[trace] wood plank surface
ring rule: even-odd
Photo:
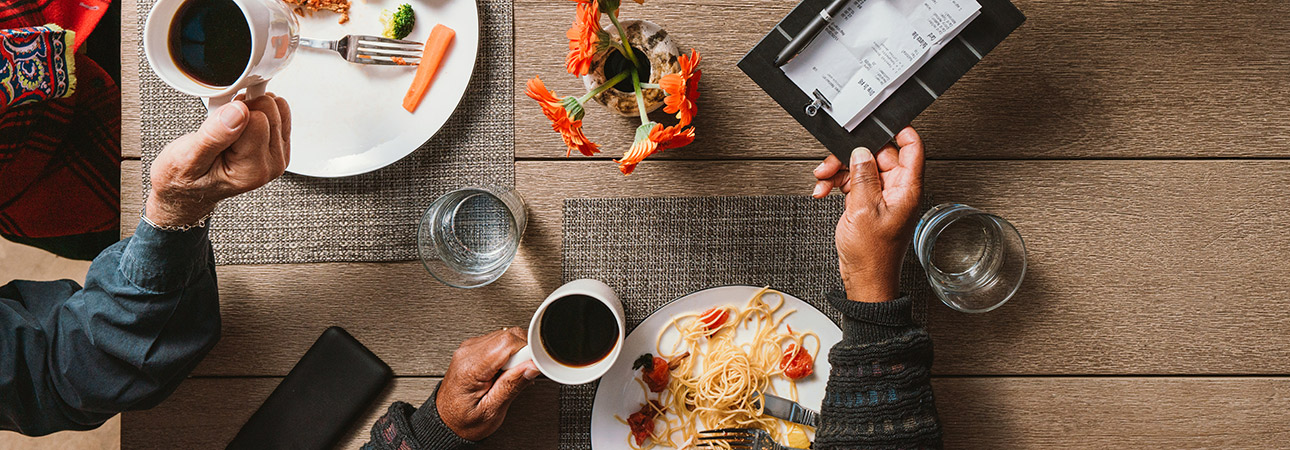
[[[1014,0],[1029,20],[935,103],[915,124],[928,141],[929,157],[937,159],[987,159],[1290,156],[1290,115],[1275,113],[1290,110],[1290,45],[1269,45],[1267,37],[1290,35],[1290,1],[1262,0],[1225,3],[1220,7],[1210,2],[1088,2],[1073,0]],[[824,156],[823,148],[734,65],[795,5],[796,1],[716,0],[656,0],[643,5],[623,4],[622,18],[646,18],[663,26],[684,49],[697,48],[704,57],[696,144],[653,157],[715,159],[762,158],[815,158]],[[560,95],[582,94],[582,83],[564,71],[565,32],[573,18],[573,4],[554,4],[548,0],[516,1],[516,152],[518,157],[563,157],[563,145],[532,101],[523,95],[525,82],[537,74]],[[629,147],[637,120],[621,118],[596,105],[588,108],[585,131],[592,140],[603,145],[605,157],[618,157]]]
[[[1102,2],[1018,0],[1014,3],[1029,17],[1027,22],[915,122],[929,142],[929,156],[938,159],[972,159],[1290,156],[1290,115],[1275,113],[1290,110],[1290,46],[1270,44],[1266,37],[1290,35],[1290,3],[1279,0],[1252,0],[1215,6],[1210,2]],[[647,18],[665,27],[684,48],[698,48],[705,58],[697,143],[656,157],[714,159],[743,158],[822,158],[824,149],[735,67],[735,63],[796,4],[790,0],[659,0],[624,6],[623,18]],[[581,93],[582,83],[563,71],[564,31],[572,20],[572,4],[538,0],[515,2],[516,79],[516,155],[523,158],[563,156],[562,144],[523,90],[525,81],[538,74],[560,95]],[[133,0],[123,3],[123,154],[138,158],[138,105],[135,43]],[[588,136],[605,147],[605,157],[618,157],[630,143],[635,120],[612,116],[600,106],[592,106],[586,119]]]
[[[1029,271],[1021,291],[1009,304],[987,315],[963,315],[938,304],[929,305],[930,327],[936,340],[936,373],[970,375],[1072,374],[1290,374],[1290,281],[1284,249],[1290,248],[1290,210],[1284,209],[1284,192],[1290,189],[1290,161],[1008,161],[1004,162],[931,162],[927,174],[927,188],[933,202],[964,202],[1010,219],[1021,231],[1028,245]],[[529,202],[530,221],[517,263],[496,284],[477,290],[453,290],[434,281],[417,262],[219,266],[224,332],[222,341],[196,370],[201,375],[283,375],[324,328],[341,325],[387,360],[399,375],[442,375],[452,351],[460,340],[505,326],[523,326],[542,297],[560,284],[561,199],[579,197],[807,194],[813,163],[774,161],[738,162],[653,161],[635,176],[622,177],[605,161],[519,161],[516,184]],[[138,162],[125,164],[124,180],[138,180]]]
[[[151,410],[126,413],[123,417],[121,440],[123,449],[223,449],[279,383],[282,378],[193,378],[185,381],[174,394],[159,406]],[[532,386],[512,404],[510,418],[493,437],[482,442],[479,449],[508,449],[555,448],[553,444],[558,438],[557,417],[549,412],[551,406],[557,402],[558,385],[546,380]],[[369,440],[372,425],[394,401],[404,401],[418,407],[430,396],[440,378],[397,378],[346,433],[337,448],[356,449]]]
[[[129,159],[141,158],[141,106],[139,94],[139,75],[140,63],[139,48],[140,36],[137,26],[140,16],[136,12],[136,0],[121,0],[121,52],[122,124],[121,135],[122,157]]]
[[[1284,378],[944,378],[932,380],[948,449],[1015,448],[1024,449],[1087,448],[1278,448],[1290,438],[1290,379]],[[129,449],[222,448],[281,379],[274,378],[188,379],[166,402],[152,410],[124,414],[122,446]],[[541,450],[557,448],[558,415],[553,413],[559,388],[550,381],[541,381],[517,399],[502,429],[486,442],[481,448]],[[340,448],[354,449],[367,442],[370,427],[392,400],[403,400],[419,406],[432,390],[437,378],[400,378],[347,434]]]

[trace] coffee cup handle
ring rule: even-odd
[[[528,361],[533,360],[533,354],[530,346],[526,345],[514,354],[510,358],[502,368],[501,371],[506,371],[514,368]]]
[[[211,97],[207,104],[208,113],[212,113],[219,108],[228,103],[237,95],[235,92],[221,96],[215,97]],[[248,86],[245,91],[245,99],[250,100],[264,95],[266,91],[267,82],[260,82]]]

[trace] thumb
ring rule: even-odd
[[[192,139],[191,150],[195,161],[203,166],[209,165],[217,156],[240,138],[248,122],[249,110],[245,103],[241,101],[233,101],[215,110],[203,123]]]
[[[882,203],[882,185],[876,161],[872,153],[866,148],[860,147],[853,150],[850,160],[851,190],[846,199],[846,209],[855,210],[876,207]]]
[[[502,373],[498,379],[480,401],[480,406],[487,410],[491,410],[504,415],[510,404],[522,391],[532,384],[539,371],[531,360]]]

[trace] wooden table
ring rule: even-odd
[[[929,304],[929,325],[937,345],[934,382],[948,447],[1101,448],[1278,447],[1290,442],[1290,195],[1290,3],[1281,0],[1213,1],[1137,1],[1013,0],[1030,19],[917,121],[928,148],[927,187],[934,202],[957,200],[1013,220],[1027,241],[1030,270],[1017,298],[996,312],[971,316]],[[219,266],[223,340],[169,400],[153,410],[126,414],[121,438],[126,448],[222,448],[326,326],[341,325],[389,362],[399,378],[345,439],[345,449],[364,443],[369,426],[392,399],[419,403],[430,393],[460,340],[506,326],[526,325],[533,308],[560,283],[561,200],[569,197],[810,194],[811,174],[825,151],[734,66],[737,60],[795,4],[793,0],[649,0],[646,5],[625,4],[624,17],[647,17],[705,55],[698,142],[650,159],[632,177],[622,177],[609,160],[628,146],[634,124],[591,106],[588,135],[607,149],[604,158],[565,157],[560,141],[522,91],[525,80],[540,74],[557,93],[577,93],[580,83],[563,73],[564,31],[572,17],[572,5],[554,0],[516,0],[516,184],[529,201],[531,220],[518,261],[500,281],[483,289],[462,291],[440,285],[416,262]],[[138,105],[133,0],[124,1],[125,119],[122,194],[124,230],[136,222],[141,202]],[[526,392],[488,448],[557,448],[556,386],[546,381]]]

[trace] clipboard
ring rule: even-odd
[[[831,0],[804,0],[739,61],[738,67],[840,160],[848,161],[853,148],[866,147],[875,152],[894,139],[894,135],[910,123],[977,63],[1025,21],[1025,16],[1008,0],[977,0],[981,7],[980,14],[867,117],[853,131],[847,131],[826,112],[817,110],[828,101],[816,92],[814,96],[804,93],[774,62],[779,51],[821,11],[828,6]],[[817,114],[808,115],[808,108],[816,108]]]

